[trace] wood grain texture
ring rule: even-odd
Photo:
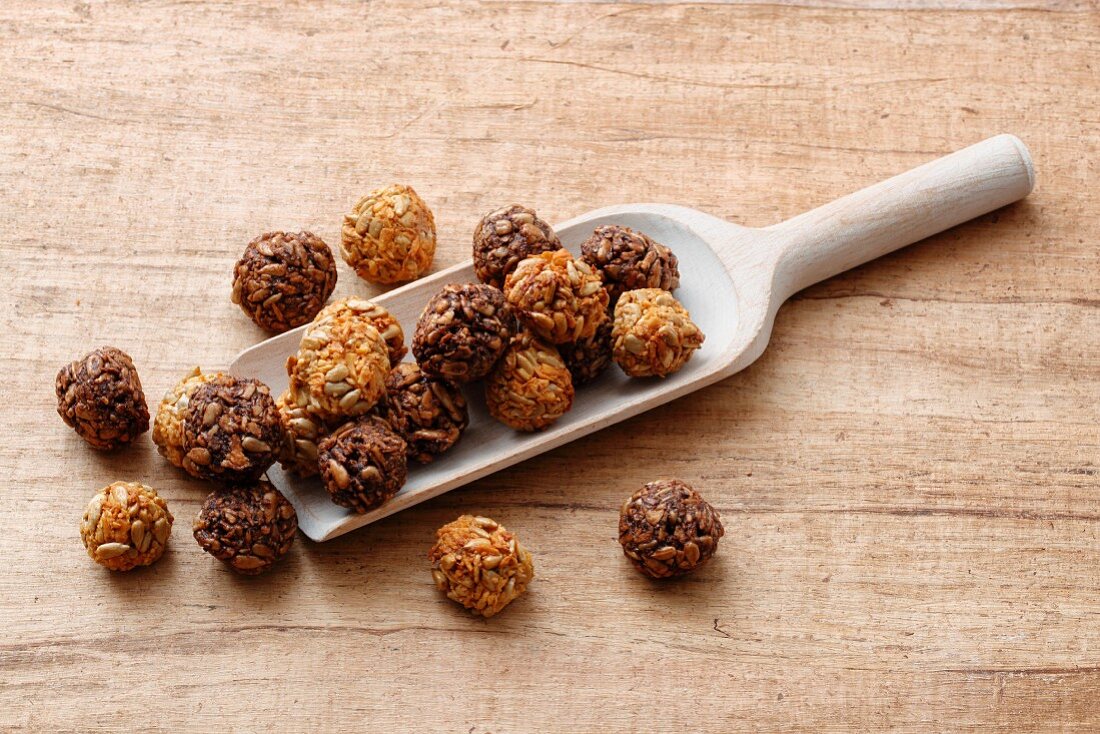
[[[0,250],[9,280],[0,297],[4,501],[0,506],[0,730],[393,730],[474,732],[585,731],[1096,730],[1100,679],[1100,505],[1096,406],[1100,321],[1096,281],[1100,13],[1093,3],[1034,3],[1030,10],[957,3],[968,10],[899,10],[707,4],[336,2],[67,2],[0,3]],[[518,198],[556,222],[597,206],[644,200],[684,203],[748,226],[775,222],[961,146],[1005,130],[1019,135],[1034,153],[1039,183],[1029,199],[805,291],[780,311],[770,350],[741,375],[325,545],[300,542],[275,574],[239,579],[198,551],[188,527],[207,488],[170,469],[147,442],[117,455],[93,454],[53,414],[52,376],[64,361],[107,342],[131,353],[153,402],[192,364],[215,369],[264,336],[228,303],[230,267],[249,238],[272,228],[309,228],[334,244],[342,211],[368,187],[397,179],[414,185],[437,213],[440,268],[465,259],[472,226],[485,209]],[[717,558],[696,577],[656,586],[630,571],[614,541],[618,504],[639,483],[664,474],[691,480],[721,511],[728,530]],[[435,528],[465,510],[490,515],[520,534],[534,554],[538,577],[528,595],[491,622],[472,619],[433,591],[424,558]],[[118,576],[91,565],[77,539],[77,520],[92,491],[114,479],[140,479],[160,489],[178,518],[168,553],[154,568]],[[338,294],[373,292],[342,266]]]

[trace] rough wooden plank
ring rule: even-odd
[[[359,2],[263,4],[255,1],[0,3],[0,200],[8,281],[0,296],[4,501],[0,506],[0,729],[72,730],[136,728],[256,730],[610,731],[1087,730],[1098,728],[1098,430],[1094,419],[1100,327],[1095,286],[1097,114],[1100,15],[1092,3],[1043,3],[1067,11],[911,12],[751,5]],[[191,364],[217,367],[263,336],[228,304],[229,268],[246,241],[266,228],[308,227],[335,243],[341,210],[368,186],[397,178],[414,184],[434,208],[441,231],[440,267],[460,261],[480,212],[517,198],[557,221],[596,206],[634,200],[682,202],[746,224],[766,224],[1003,130],[1021,135],[1035,154],[1040,184],[1028,200],[800,294],[780,312],[772,347],[755,366],[728,381],[324,546],[300,542],[282,568],[262,579],[238,580],[199,552],[187,529],[207,488],[168,468],[147,443],[110,457],[89,452],[53,415],[52,375],[64,361],[103,342],[130,350],[153,401]],[[617,505],[638,483],[671,474],[695,482],[724,514],[729,531],[717,560],[693,579],[658,587],[630,573],[614,542]],[[489,514],[521,533],[534,553],[539,576],[530,595],[490,623],[471,619],[434,594],[424,559],[434,528],[465,510]],[[114,478],[139,478],[161,489],[178,517],[170,552],[155,568],[120,577],[98,572],[79,547],[75,524],[90,493]],[[338,293],[371,293],[342,266]]]

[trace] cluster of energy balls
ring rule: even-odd
[[[327,243],[310,232],[268,232],[250,241],[233,271],[231,300],[259,326],[275,334],[305,325],[296,351],[286,362],[288,387],[276,396],[261,381],[193,368],[165,393],[153,420],[152,440],[165,460],[194,477],[215,483],[192,525],[198,546],[241,574],[261,574],[288,552],[298,531],[295,509],[264,476],[274,462],[298,477],[318,477],[334,503],[360,514],[380,507],[400,491],[413,464],[431,463],[457,443],[470,422],[463,386],[482,380],[488,413],[519,432],[545,430],[572,407],[576,388],[597,379],[614,362],[630,377],[664,377],[682,369],[705,337],[672,293],[679,285],[678,260],[668,247],[624,226],[598,226],[574,257],[534,210],[515,204],[485,214],[473,232],[473,264],[479,283],[446,284],[425,306],[412,333],[410,362],[402,325],[383,305],[355,296],[328,303],[337,282],[336,261]],[[627,558],[640,572],[659,579],[689,572],[712,556],[724,531],[717,512],[684,482],[661,479],[646,485],[626,501],[620,513],[619,538]],[[410,186],[392,185],[363,196],[343,219],[339,252],[350,268],[369,283],[392,284],[416,279],[430,270],[437,241],[433,213]],[[492,519],[465,515],[441,528],[429,555],[433,582],[447,597],[487,618],[523,593],[534,576],[532,557],[513,534]],[[150,416],[136,368],[127,353],[106,346],[61,369],[56,382],[59,415],[92,447],[109,451],[130,443],[149,428]],[[165,550],[174,518],[157,491],[137,482],[114,482],[98,492],[88,505],[79,528],[89,556],[109,569],[123,571],[155,562]]]

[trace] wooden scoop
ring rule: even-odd
[[[333,504],[318,479],[299,480],[274,466],[267,474],[297,508],[301,528],[312,540],[324,541],[726,378],[751,364],[766,349],[778,307],[793,293],[870,260],[1023,198],[1034,188],[1033,164],[1025,145],[1014,136],[1001,134],[774,226],[759,229],[740,226],[689,208],[660,204],[624,205],[595,210],[555,227],[560,239],[574,254],[596,226],[615,223],[636,229],[669,246],[678,257],[682,284],[675,293],[707,337],[705,343],[681,371],[664,379],[629,379],[614,365],[596,382],[578,389],[573,409],[549,429],[537,434],[518,433],[492,419],[486,412],[480,383],[464,386],[470,407],[470,426],[456,446],[428,466],[410,465],[408,482],[396,496],[377,510],[359,516]],[[467,262],[374,298],[399,320],[410,337],[423,306],[446,283],[477,282],[471,264]],[[303,327],[275,337],[244,351],[230,367],[232,374],[260,378],[278,395],[287,385],[285,359],[296,351]],[[639,485],[650,477],[626,478]]]

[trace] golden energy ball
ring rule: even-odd
[[[599,274],[583,261],[574,259],[567,250],[558,250],[538,254],[522,260],[505,279],[504,295],[525,326],[542,338],[554,344],[568,343],[592,337],[601,323],[608,318],[609,297]]]
[[[158,496],[155,490],[139,483],[118,481],[101,489],[88,504],[80,524],[80,535],[89,556],[96,562],[113,571],[127,571],[139,566],[150,565],[160,558],[165,549],[174,519],[164,500]]]
[[[438,589],[449,598],[475,613],[488,618],[498,613],[512,601],[523,593],[535,574],[530,553],[521,546],[515,535],[490,518],[464,515],[437,530],[437,540],[429,553],[432,577]]]
[[[527,332],[523,332],[512,339],[504,355],[486,380],[486,400],[488,412],[499,421],[517,430],[530,432],[542,430],[554,423],[572,407],[574,394],[571,374],[557,349]]]
[[[384,381],[390,369],[389,353],[392,347],[376,327],[377,320],[342,302],[324,309],[303,334],[297,353],[289,358],[286,365],[294,401],[325,421],[348,420],[366,413],[385,395]]]
[[[395,184],[371,192],[358,201],[350,214],[345,215],[342,230],[341,253],[345,261],[362,278],[372,283],[389,284],[411,281],[425,274],[431,268],[436,246],[436,232],[433,213],[410,186]]]
[[[615,306],[612,340],[613,358],[626,374],[632,377],[667,376],[680,370],[704,341],[704,334],[691,320],[689,313],[670,292],[658,289],[648,288],[625,292]]]

